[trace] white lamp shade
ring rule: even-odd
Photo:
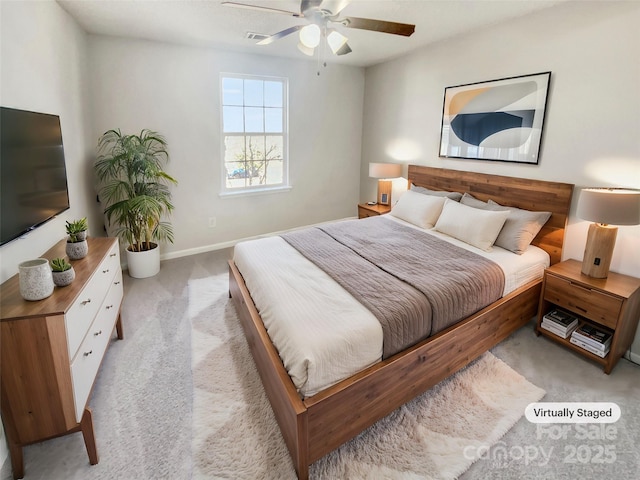
[[[349,39],[335,30],[332,30],[330,34],[327,37],[327,42],[333,53],[337,54],[347,41]]]
[[[300,42],[305,46],[312,49],[318,46],[320,42],[321,35],[321,31],[317,24],[310,24],[301,29],[299,34]]]
[[[640,224],[640,190],[619,188],[587,188],[581,190],[577,211],[577,216],[583,219],[603,224],[618,225],[636,225]]]
[[[314,48],[310,48],[299,42],[297,48],[303,53],[308,56],[314,56],[315,50]]]
[[[402,165],[398,164],[384,163],[369,163],[369,177],[374,178],[383,179],[396,178],[401,176],[402,172]]]

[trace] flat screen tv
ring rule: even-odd
[[[4,245],[41,225],[69,208],[67,181],[63,143],[59,116],[0,107],[0,245]]]

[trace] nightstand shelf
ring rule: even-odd
[[[369,205],[366,203],[358,204],[358,218],[360,219],[385,214],[391,211],[391,206],[378,204],[373,205]]]
[[[568,260],[556,264],[545,271],[539,307],[536,334],[544,336],[582,355],[603,366],[605,373],[609,374],[619,359],[628,349],[633,341],[640,316],[640,279],[610,272],[608,277],[604,279],[591,278],[581,273],[581,262],[574,260]],[[608,354],[602,358],[570,342],[570,337],[564,339],[542,328],[541,323],[544,315],[556,307],[569,311],[579,317],[581,321],[594,327],[612,334],[611,346]]]

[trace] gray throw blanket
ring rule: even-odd
[[[387,358],[467,317],[501,297],[504,287],[504,275],[501,268],[492,261],[423,232],[382,217],[371,217],[364,219],[339,222],[283,234],[285,240],[330,276],[376,316],[383,329],[383,358]]]

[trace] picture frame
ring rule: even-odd
[[[444,96],[439,157],[456,158],[534,164],[538,164],[551,75],[551,71],[454,86],[445,88]]]

